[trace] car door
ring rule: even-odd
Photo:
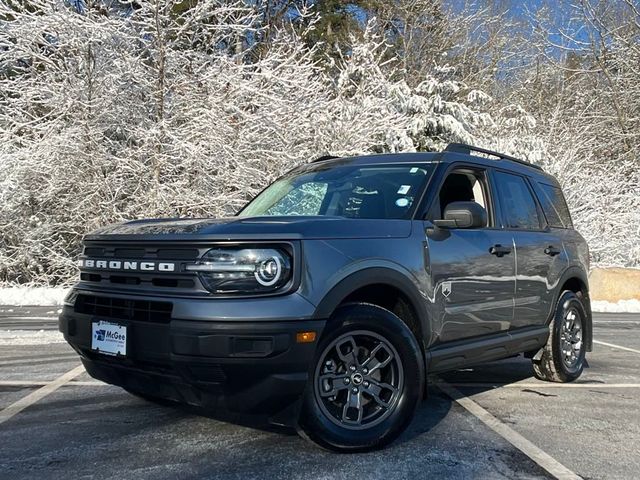
[[[543,325],[546,321],[553,307],[554,295],[560,277],[568,262],[561,238],[554,229],[549,228],[547,221],[537,201],[531,184],[527,177],[510,172],[496,170],[493,175],[500,204],[503,228],[513,235],[516,251],[516,286],[514,318],[512,324],[512,329]]]
[[[496,213],[486,169],[478,166],[461,166],[449,171],[441,185],[438,193],[431,205],[425,224],[427,236],[426,261],[427,277],[430,281],[429,291],[432,298],[432,309],[435,344],[507,331],[511,326],[513,315],[515,280],[515,258],[511,233],[503,231],[496,223]],[[488,222],[483,228],[436,228],[431,221],[442,217],[442,213],[447,204],[454,201],[475,201],[486,209]]]

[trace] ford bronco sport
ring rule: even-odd
[[[342,158],[326,157],[297,168],[269,186],[234,217],[221,219],[166,219],[134,221],[104,228],[86,236],[79,261],[80,279],[65,300],[58,327],[79,355],[89,375],[148,399],[178,401],[217,411],[261,415],[276,424],[289,424],[320,446],[339,451],[362,451],[387,445],[407,427],[425,391],[426,375],[520,354],[532,359],[535,377],[552,382],[569,382],[579,377],[593,341],[587,282],[589,247],[575,230],[558,182],[539,168],[509,156],[466,145],[452,144],[443,152],[387,154]]]

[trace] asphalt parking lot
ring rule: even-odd
[[[570,385],[548,384],[534,380],[529,360],[513,358],[432,378],[428,399],[423,403],[409,430],[396,442],[383,451],[353,455],[337,455],[320,450],[290,432],[271,431],[226,423],[180,408],[152,404],[132,396],[118,388],[99,383],[81,371],[77,357],[65,343],[15,344],[10,331],[29,331],[44,338],[55,338],[55,312],[50,308],[22,308],[0,307],[0,372],[0,479],[62,478],[150,478],[281,479],[400,478],[521,479],[548,478],[621,479],[638,478],[640,464],[640,314],[595,314],[595,346],[588,358],[589,367],[578,381]]]

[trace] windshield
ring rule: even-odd
[[[383,219],[400,219],[409,218],[433,170],[432,164],[422,163],[415,165],[408,164],[394,165],[335,166],[335,165],[307,167],[281,178],[268,187],[246,206],[238,215],[242,217],[255,216],[338,216],[350,218]]]

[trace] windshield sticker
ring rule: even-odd
[[[406,198],[398,198],[395,203],[397,207],[405,207],[409,205],[409,200]]]
[[[417,173],[419,169],[418,167],[414,167],[410,169],[410,173],[413,174]]]
[[[410,185],[402,185],[399,189],[397,193],[400,195],[406,195],[409,191],[411,187]]]

